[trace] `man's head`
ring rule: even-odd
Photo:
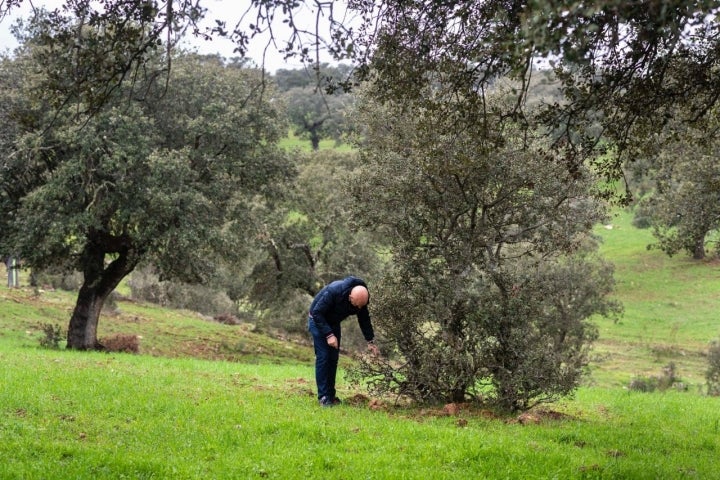
[[[352,288],[349,296],[349,300],[351,304],[357,308],[361,308],[367,305],[369,298],[369,294],[367,288],[359,285]]]

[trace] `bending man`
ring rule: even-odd
[[[363,280],[353,276],[349,276],[341,280],[334,281],[327,285],[316,295],[311,304],[309,313],[308,328],[313,338],[315,354],[315,372],[319,403],[323,406],[331,406],[341,403],[336,395],[335,382],[338,363],[341,337],[341,322],[350,315],[356,315],[363,335],[368,343],[368,347],[373,354],[378,354],[378,349],[374,342],[374,333],[368,309],[369,295],[367,286]]]

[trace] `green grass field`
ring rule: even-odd
[[[168,310],[142,303],[118,301],[119,313],[101,317],[99,336],[128,332],[141,336],[141,355],[53,350],[39,347],[43,324],[67,325],[74,298],[69,292],[0,289],[0,479],[243,479],[247,478],[394,479],[720,479],[720,398],[703,395],[708,342],[720,336],[720,320],[716,319],[720,274],[716,264],[694,262],[681,256],[670,258],[644,247],[652,240],[648,232],[634,229],[626,212],[612,219],[612,228],[598,227],[606,256],[616,263],[617,295],[625,305],[625,316],[617,323],[598,319],[601,337],[594,348],[590,376],[574,397],[518,416],[501,417],[488,411],[460,406],[459,411],[444,411],[442,406],[409,409],[382,399],[372,399],[339,383],[346,404],[326,410],[315,404],[311,350],[306,344],[269,338],[254,332],[251,325],[225,326],[190,312]],[[688,390],[641,393],[626,388],[634,377],[656,375],[671,361]],[[343,356],[341,366],[352,360]]]

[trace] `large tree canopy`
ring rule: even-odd
[[[449,98],[438,98],[434,105],[438,110],[450,106],[464,110],[468,122],[480,122],[488,118],[485,97],[499,78],[508,77],[516,81],[517,101],[503,109],[507,118],[527,117],[524,100],[533,68],[541,62],[554,66],[563,83],[564,101],[547,107],[538,120],[554,132],[555,148],[564,150],[564,159],[578,166],[590,158],[609,177],[616,178],[622,175],[620,167],[624,158],[633,158],[643,147],[649,132],[660,130],[679,104],[686,106],[684,121],[697,121],[717,101],[720,85],[717,74],[720,24],[714,20],[719,3],[676,0],[629,2],[618,0],[589,2],[529,1],[485,1],[475,0],[443,2],[433,0],[401,1],[388,0],[379,3],[358,1],[352,4],[379,24],[373,39],[368,71],[376,77],[384,98],[402,98],[405,102],[415,100],[424,87],[439,81],[453,85],[452,94],[464,99],[459,106]],[[608,145],[620,156],[606,156]]]
[[[632,159],[643,147],[648,132],[663,128],[664,120],[676,114],[675,104],[686,106],[683,121],[694,122],[702,118],[720,97],[720,81],[716,73],[719,58],[720,22],[714,21],[720,5],[718,1],[663,0],[574,2],[550,0],[519,1],[483,0],[349,1],[348,8],[357,15],[348,15],[338,2],[293,2],[265,0],[251,1],[241,19],[216,19],[211,31],[200,31],[198,21],[205,13],[206,0],[149,1],[145,0],[87,2],[83,0],[69,0],[46,20],[66,39],[74,39],[81,28],[103,26],[106,37],[122,47],[123,55],[107,55],[100,44],[82,39],[71,49],[63,50],[62,44],[48,44],[47,55],[64,55],[73,61],[48,80],[50,86],[85,97],[87,108],[93,109],[120,83],[133,79],[148,51],[171,47],[185,32],[227,36],[236,42],[239,56],[246,54],[252,36],[266,35],[268,48],[275,48],[287,55],[297,55],[318,67],[323,60],[317,52],[322,48],[338,58],[352,58],[365,76],[373,75],[386,98],[402,98],[409,102],[441,75],[465,101],[452,107],[466,110],[467,121],[476,122],[485,118],[484,95],[498,78],[509,77],[517,81],[518,100],[504,112],[511,117],[523,116],[523,102],[532,68],[540,62],[555,66],[564,82],[565,101],[548,108],[540,120],[555,133],[556,147],[565,150],[564,158],[577,166],[591,157],[608,177],[619,178],[624,155]],[[300,24],[300,11],[309,7],[318,21],[310,25]],[[278,18],[289,27],[285,35],[276,28]],[[604,155],[606,146],[611,144],[619,156]],[[10,0],[5,9],[10,9],[24,0]],[[438,109],[450,104],[439,98]]]
[[[70,68],[67,56],[47,57],[45,47],[65,40],[50,33],[33,38],[14,59],[4,59],[1,68],[0,111],[13,135],[3,136],[0,145],[0,197],[3,209],[3,235],[0,239],[0,250],[19,255],[28,267],[62,266],[80,271],[85,275],[68,331],[68,347],[82,349],[97,348],[97,321],[105,298],[142,260],[155,264],[165,277],[201,282],[218,254],[226,260],[241,255],[253,204],[274,182],[290,173],[289,165],[274,144],[287,130],[280,111],[262,91],[260,73],[224,65],[216,58],[176,57],[170,77],[156,77],[157,64],[167,64],[167,58],[145,58],[146,69],[138,73],[133,85],[122,83],[91,111],[86,108],[90,99],[62,90],[48,90],[48,77]],[[95,42],[114,52],[112,41],[103,35],[103,30],[87,27],[78,32],[84,37],[81,43]]]

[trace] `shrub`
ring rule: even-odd
[[[138,300],[145,301],[157,304],[164,305],[167,301],[166,295],[157,275],[148,267],[143,269],[136,269],[129,278],[127,283],[130,288],[132,298]]]
[[[120,296],[116,291],[112,291],[106,298],[103,307],[103,313],[110,315],[116,315],[120,313],[120,310],[117,301]]]
[[[139,338],[137,335],[121,334],[114,334],[99,340],[105,351],[110,352],[135,353],[135,354],[139,353]]]
[[[201,285],[192,285],[176,282],[160,281],[158,276],[150,269],[141,269],[134,272],[128,282],[133,299],[152,302],[166,307],[190,310],[211,316],[222,314],[236,314],[238,310],[237,304],[230,299],[227,294],[217,289]]]
[[[214,316],[213,318],[216,322],[228,325],[240,325],[242,322],[238,317],[232,314],[228,313],[222,313]]]
[[[65,335],[61,327],[57,324],[54,325],[47,323],[43,324],[40,324],[39,327],[42,331],[44,335],[38,340],[42,348],[56,349],[60,349],[59,345],[61,340],[63,339]]]
[[[633,378],[628,386],[629,390],[633,391],[644,392],[652,392],[656,390],[657,386],[657,377],[637,377]]]
[[[649,229],[652,225],[652,197],[648,196],[639,201],[634,208],[633,213],[632,225],[637,228],[642,229]]]
[[[658,376],[640,377],[633,378],[628,386],[631,391],[648,392],[652,392],[656,390],[664,391],[673,388],[680,390],[686,390],[687,388],[678,375],[674,362],[671,362],[662,368],[661,375]]]
[[[440,272],[413,277],[411,273],[387,277],[378,290],[377,329],[380,337],[388,340],[390,350],[396,351],[401,361],[395,367],[384,358],[362,358],[352,379],[366,379],[373,393],[403,395],[422,402],[460,402],[482,396],[484,401],[506,411],[526,410],[539,403],[551,402],[572,393],[579,383],[588,361],[588,346],[597,336],[596,328],[585,319],[595,314],[611,316],[619,311],[620,307],[604,298],[611,286],[610,267],[577,258],[537,266],[523,265],[516,269],[497,269],[490,275],[479,274],[470,282],[471,275],[444,275]]]
[[[708,353],[708,368],[706,372],[707,391],[708,395],[716,396],[720,396],[720,341],[713,341],[710,346]]]
[[[71,271],[49,268],[42,270],[33,270],[30,277],[30,281],[31,285],[36,287],[58,289],[66,291],[78,291],[83,281],[83,277],[82,273],[75,271]]]

